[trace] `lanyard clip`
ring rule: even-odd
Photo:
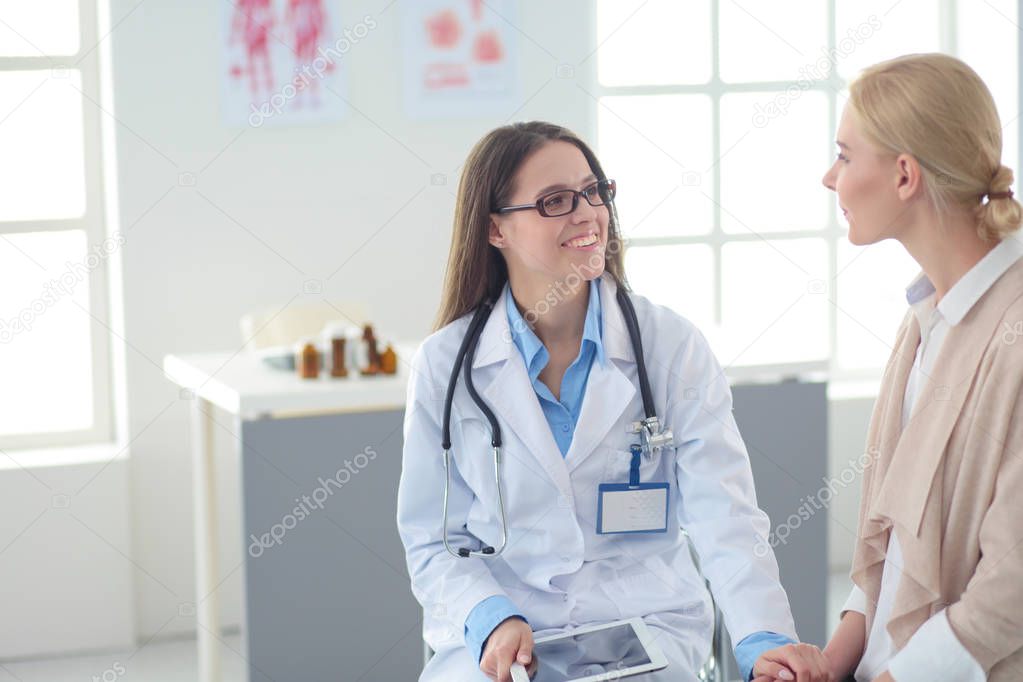
[[[672,447],[674,439],[672,430],[666,429],[662,430],[658,416],[653,416],[637,422],[633,422],[630,429],[632,433],[638,433],[640,436],[642,452],[649,459],[663,447]]]

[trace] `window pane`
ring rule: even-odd
[[[1016,0],[988,0],[981,4],[958,5],[958,42],[959,56],[974,68],[989,87],[995,100],[1003,127],[1003,150],[1002,163],[1012,168],[1019,178],[1019,63],[1012,57],[1017,54],[1017,43],[1020,37],[1019,20]]]
[[[821,229],[825,226],[828,196],[820,182],[829,165],[828,112],[826,98],[822,92],[801,91],[794,99],[787,92],[745,93],[725,95],[721,101],[721,181],[722,227],[726,232],[735,233],[809,229]]]
[[[30,71],[0,72],[0,148],[3,152],[0,162],[0,185],[3,189],[3,199],[0,203],[0,221],[79,217],[85,211],[85,192],[83,134],[80,73],[76,70],[52,71]]]
[[[710,80],[711,72],[710,0],[688,0],[684,3],[672,0],[600,0],[597,11],[598,75],[603,86],[704,83]],[[651,48],[656,51],[656,58],[651,58]]]
[[[800,239],[726,243],[722,252],[723,326],[711,339],[722,365],[752,365],[816,361],[828,358],[827,291],[827,248],[824,239]]]
[[[601,161],[607,173],[618,181],[617,204],[624,234],[631,237],[646,236],[703,234],[711,230],[713,217],[711,160],[711,106],[709,97],[700,95],[601,97],[598,114],[598,139]]]
[[[939,2],[929,0],[836,0],[836,44],[832,59],[838,65],[838,73],[845,78],[855,77],[866,66],[904,54],[939,51]],[[965,3],[972,7],[975,3]]]
[[[634,291],[645,296],[654,302],[669,307],[692,322],[702,330],[712,327],[714,323],[714,271],[713,254],[710,246],[698,245],[672,245],[665,246],[631,247],[626,251],[625,258],[627,278]]]
[[[905,297],[905,288],[920,269],[901,244],[892,239],[863,247],[853,245],[843,237],[838,246],[838,269],[835,280],[837,307],[837,363],[840,369],[883,369],[891,353],[898,327],[908,307]]]
[[[720,3],[720,70],[722,80],[729,82],[756,81],[783,81],[805,78],[808,71],[822,54],[826,53],[827,35],[826,3],[819,0],[788,0],[784,2],[769,0],[725,0]],[[813,78],[827,77],[825,73]]]
[[[79,29],[78,0],[13,0],[4,3],[0,26],[0,56],[49,56],[72,55],[79,51]]]
[[[86,254],[86,240],[83,230],[7,235],[0,237],[0,378],[0,434],[27,433],[84,429],[91,427],[93,410],[92,397],[90,318],[80,307],[89,310],[89,270],[96,268],[97,254]]]

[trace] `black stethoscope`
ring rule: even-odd
[[[474,557],[494,558],[502,553],[507,543],[507,525],[501,485],[500,468],[502,440],[500,426],[493,412],[478,394],[472,380],[471,369],[480,336],[495,302],[486,300],[477,307],[458,351],[450,377],[445,400],[442,430],[442,443],[445,472],[445,485],[443,509],[443,542],[447,551],[454,556],[463,558]],[[448,541],[448,499],[450,484],[450,419],[452,403],[460,369],[464,369],[466,387],[472,399],[489,421],[491,429],[495,479],[502,524],[501,544],[496,548],[484,545],[478,550],[463,548],[453,549]],[[642,453],[649,458],[662,448],[674,443],[671,429],[663,428],[654,410],[652,395],[645,364],[638,322],[634,308],[628,295],[620,285],[616,297],[624,318],[636,360],[645,418],[632,424],[631,432],[640,434]]]

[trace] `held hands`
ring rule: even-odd
[[[528,624],[518,617],[511,617],[502,622],[488,637],[480,663],[480,669],[488,678],[497,682],[511,682],[511,664],[516,661],[526,667],[527,671],[531,676],[535,672],[536,664],[532,654],[534,644],[532,631]]]
[[[753,682],[836,682],[835,676],[831,673],[830,664],[817,646],[800,643],[787,645],[764,652],[757,660],[753,668]]]

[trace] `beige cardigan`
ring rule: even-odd
[[[866,633],[870,632],[879,593],[889,534],[894,527],[904,554],[904,564],[887,629],[899,650],[928,618],[945,607],[952,630],[994,681],[1023,680],[1023,396],[1023,258],[999,278],[958,325],[951,328],[904,431],[900,430],[903,398],[921,334],[913,312],[907,313],[884,375],[868,432],[867,450],[871,463],[865,468],[857,543],[853,559],[852,579],[867,595]]]

